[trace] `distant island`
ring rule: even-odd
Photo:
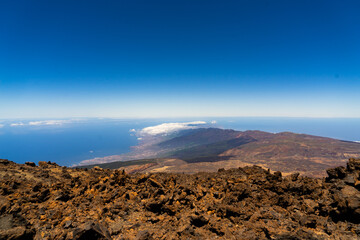
[[[130,153],[86,160],[75,167],[90,168],[96,166],[113,169],[123,169],[129,173],[140,172],[174,172],[183,173],[212,172],[222,168],[226,169],[256,165],[275,171],[281,171],[285,175],[297,172],[303,175],[314,177],[322,177],[326,175],[326,169],[338,166],[344,166],[348,158],[360,158],[360,143],[304,134],[298,134],[290,132],[272,133],[260,131],[239,131],[204,126],[199,128],[199,121],[184,126],[162,125],[151,127],[141,131],[131,130],[134,134],[138,135],[140,143],[132,149]]]

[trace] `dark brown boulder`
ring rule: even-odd
[[[111,240],[111,238],[108,230],[102,225],[98,223],[90,222],[88,222],[73,230],[73,237],[74,239],[83,240]]]
[[[25,162],[25,165],[33,167],[36,167],[36,164],[33,162]]]
[[[0,230],[0,239],[9,240],[32,240],[34,236],[34,231],[26,229],[24,226],[19,226],[17,227],[12,228],[5,230]]]
[[[6,159],[0,159],[0,164],[5,165],[7,165],[11,163],[12,162]]]
[[[33,239],[34,234],[35,236],[35,231],[26,228],[26,222],[23,218],[19,217],[15,217],[11,214],[0,215],[0,239],[22,240]]]
[[[141,230],[143,231],[139,231],[136,236],[136,240],[149,240],[153,239],[152,236],[148,230]]]
[[[38,164],[38,166],[43,167],[47,167],[48,165],[48,163],[44,161],[39,161]]]
[[[346,169],[343,167],[335,167],[337,168],[328,169],[327,172],[328,176],[327,180],[336,179],[341,179],[345,177],[346,175]]]
[[[355,171],[356,170],[360,171],[360,159],[358,159],[350,158],[347,164],[347,170],[351,171]]]

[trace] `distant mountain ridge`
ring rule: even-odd
[[[323,137],[288,132],[276,133],[271,133],[259,131],[237,131],[229,129],[211,128],[199,128],[181,131],[170,136],[159,136],[145,140],[130,154],[120,155],[118,161],[116,156],[99,160],[104,162],[91,164],[83,167],[99,166],[109,168],[123,168],[128,171],[155,172],[159,171],[170,172],[183,172],[192,173],[204,171],[215,171],[219,168],[241,167],[255,164],[276,171],[287,173],[299,172],[309,176],[320,177],[325,175],[325,169],[345,164],[349,157],[360,158],[360,143],[345,141]],[[132,158],[137,161],[123,162]]]
[[[179,147],[186,147],[184,146],[191,147],[201,145],[209,144],[222,141],[233,139],[238,137],[240,132],[233,130],[229,129],[209,128],[198,128],[200,129],[187,130],[183,131],[178,134],[179,136],[170,139],[159,143],[158,146],[163,147],[172,147],[170,148]]]

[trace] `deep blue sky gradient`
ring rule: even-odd
[[[0,118],[33,117],[151,117],[242,116],[354,117],[360,117],[360,1],[306,0],[273,0],[203,1],[197,0],[165,1],[70,1],[10,0],[0,2]]]

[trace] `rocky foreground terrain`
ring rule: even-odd
[[[89,169],[74,169],[60,166],[50,162],[40,162],[38,167],[33,163],[17,164],[7,160],[0,160],[0,239],[360,239],[360,159],[350,159],[346,167],[329,169],[327,178],[319,179],[304,177],[294,174],[285,177],[279,172],[272,173],[265,169],[256,166],[225,170],[221,169],[215,173],[199,173],[191,175],[167,173],[133,174],[129,175],[122,171],[97,168]]]

